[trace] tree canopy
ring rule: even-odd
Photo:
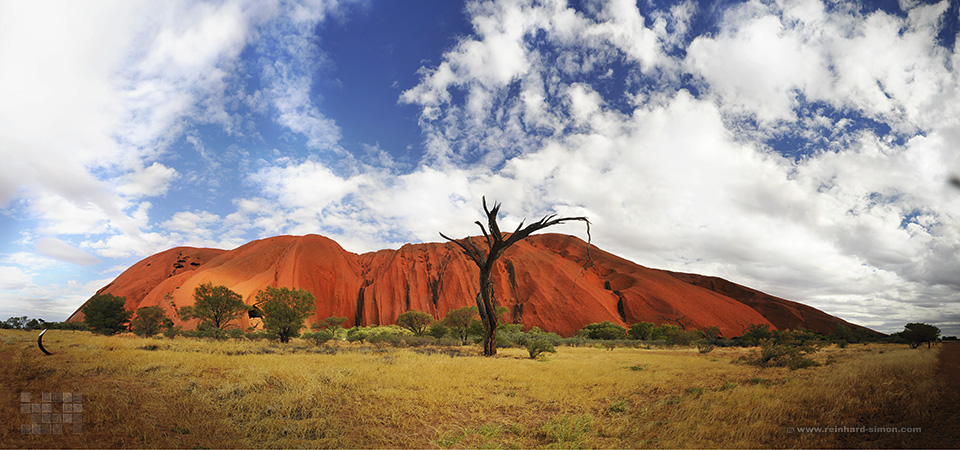
[[[106,293],[102,294],[96,294],[81,307],[81,311],[84,315],[85,321],[93,332],[106,335],[112,335],[124,331],[133,313],[124,308],[125,298]]]
[[[577,334],[590,339],[609,340],[621,340],[626,338],[627,334],[626,328],[609,321],[605,321],[601,323],[595,323],[584,326]]]
[[[924,323],[909,323],[905,325],[905,329],[900,333],[905,342],[911,346],[911,348],[916,348],[925,342],[930,347],[932,342],[936,341],[940,335],[940,330],[938,327]]]
[[[299,336],[305,320],[315,308],[314,302],[315,298],[309,291],[301,289],[292,289],[285,287],[267,287],[256,294],[256,305],[263,311],[263,321],[265,328],[282,342],[287,343],[291,338]]]
[[[418,336],[424,335],[427,328],[428,327],[435,322],[434,318],[429,314],[425,312],[415,310],[407,311],[399,315],[395,323],[400,326],[408,329]]]
[[[136,309],[136,315],[133,319],[130,324],[131,331],[140,336],[145,337],[153,336],[160,333],[163,324],[166,317],[163,310],[160,306],[150,306]]]
[[[180,308],[179,313],[180,317],[184,319],[196,318],[201,320],[201,323],[222,330],[233,320],[237,319],[245,312],[249,310],[249,306],[244,303],[240,295],[223,285],[215,286],[211,283],[205,283],[196,287],[194,293],[195,305]]]
[[[476,306],[470,306],[448,311],[443,320],[442,324],[450,329],[454,336],[460,340],[461,344],[466,344],[469,336],[468,331],[472,322],[479,320],[478,309]]]

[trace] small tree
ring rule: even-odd
[[[311,328],[319,330],[320,329],[324,329],[330,331],[333,336],[336,336],[338,330],[342,329],[342,324],[348,319],[345,317],[335,316],[331,316],[326,318],[311,325]]]
[[[655,324],[648,322],[640,322],[631,326],[628,331],[628,335],[631,339],[640,340],[651,340],[653,331]]]
[[[434,318],[429,314],[425,312],[414,310],[410,310],[399,315],[396,321],[396,325],[406,328],[413,332],[415,335],[420,336],[424,335],[428,327],[435,322]]]
[[[181,326],[175,326],[173,321],[168,317],[163,317],[161,327],[163,330],[163,335],[168,338],[173,339],[179,334],[181,330]]]
[[[674,322],[682,329],[680,330],[686,331],[687,327],[692,323],[692,319],[690,319],[687,315],[683,313],[678,310],[674,310],[668,314],[663,314],[657,315],[663,320],[669,322]]]
[[[806,332],[794,330],[781,332],[772,338],[762,340],[759,344],[760,348],[759,354],[755,351],[748,355],[740,357],[739,361],[763,367],[787,367],[793,370],[819,365],[820,364],[808,357],[819,350],[820,343],[808,336]]]
[[[722,332],[718,326],[711,326],[703,330],[704,338],[713,343],[720,340],[722,336]]]
[[[238,318],[244,313],[249,310],[249,306],[244,303],[240,295],[226,287],[221,285],[215,286],[211,283],[205,283],[196,287],[194,293],[195,302],[193,306],[181,307],[178,312],[181,318],[186,319],[196,318],[212,327],[222,330],[227,326],[229,322]]]
[[[846,325],[842,323],[837,323],[834,330],[833,334],[830,336],[832,340],[837,342],[852,343],[856,343],[856,336],[852,330]]]
[[[28,330],[34,330],[46,328],[48,323],[41,318],[31,318],[23,327],[23,329]]]
[[[468,341],[469,333],[468,331],[472,321],[479,319],[478,308],[474,306],[450,310],[441,322],[450,329],[454,336],[459,339],[462,345],[466,345]]]
[[[329,330],[325,329],[320,329],[320,330],[313,332],[303,334],[302,338],[309,340],[318,346],[334,338],[333,332]]]
[[[584,326],[577,334],[590,339],[609,340],[621,340],[626,338],[626,328],[609,321],[605,321],[601,323],[595,323]]]
[[[546,339],[535,335],[527,340],[526,347],[531,359],[535,359],[544,352],[557,353],[552,343]]]
[[[433,337],[438,340],[446,337],[450,333],[450,329],[441,322],[435,322],[427,329],[427,334]]]
[[[940,334],[940,330],[938,327],[923,323],[908,323],[905,327],[904,331],[900,333],[905,342],[910,345],[911,348],[918,348],[922,343],[926,342],[929,349],[932,342],[936,341]]]
[[[348,342],[358,342],[362,343],[368,338],[369,334],[368,330],[363,327],[357,326],[347,330],[346,338]]]
[[[303,327],[304,321],[315,308],[314,297],[308,290],[271,287],[267,287],[256,294],[256,304],[264,313],[263,321],[265,328],[278,338],[281,342],[286,343],[293,337],[299,336],[299,332]]]
[[[130,328],[136,334],[142,337],[148,337],[153,336],[161,332],[166,318],[162,308],[158,306],[151,306],[136,309],[136,317],[131,321]]]
[[[106,293],[95,295],[80,308],[85,317],[85,321],[93,332],[106,335],[112,335],[124,331],[133,313],[124,308],[125,298]]]
[[[10,317],[5,321],[0,324],[0,328],[9,329],[23,329],[28,320],[27,316],[20,316],[18,317]]]
[[[740,336],[741,342],[744,346],[758,346],[762,341],[770,338],[772,334],[767,324],[750,324],[747,331]]]

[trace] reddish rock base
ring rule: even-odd
[[[347,316],[346,326],[393,323],[399,314],[410,309],[424,311],[440,319],[450,310],[474,305],[478,286],[479,269],[452,243],[407,244],[397,250],[383,250],[359,255],[343,250],[336,242],[318,235],[281,236],[255,241],[233,250],[180,247],[153,255],[132,266],[99,291],[125,297],[127,309],[158,305],[166,309],[192,304],[194,288],[205,282],[225,285],[238,293],[251,305],[257,292],[268,285],[307,289],[316,296],[316,313],[309,322],[332,316]],[[494,271],[498,304],[508,307],[507,320],[528,329],[534,326],[568,336],[590,323],[610,321],[626,326],[642,321],[660,324],[682,322],[689,328],[719,327],[725,337],[737,336],[750,324],[768,324],[771,329],[802,327],[829,334],[838,323],[848,323],[814,308],[759,292],[722,279],[646,268],[591,246],[576,237],[558,234],[539,234],[518,243],[506,252]],[[239,325],[245,328],[251,323],[245,316]],[[78,311],[69,320],[82,320],[82,314]]]

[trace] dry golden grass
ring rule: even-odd
[[[288,448],[293,447],[518,448],[837,447],[909,447],[917,433],[802,433],[789,430],[809,426],[916,426],[929,419],[936,389],[932,376],[938,352],[877,345],[826,348],[815,357],[828,365],[795,371],[734,364],[745,349],[718,349],[705,355],[691,349],[666,350],[573,348],[563,347],[543,360],[530,360],[522,350],[503,350],[497,358],[419,353],[413,349],[383,349],[338,342],[336,354],[325,354],[299,339],[286,345],[268,342],[144,339],[131,336],[100,337],[83,332],[50,331],[44,341],[54,356],[43,356],[35,346],[36,333],[0,330],[0,423],[0,447],[203,447]],[[19,426],[30,419],[19,411],[19,392],[81,392],[84,396],[83,432],[78,435],[22,435]]]

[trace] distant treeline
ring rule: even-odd
[[[88,325],[84,322],[48,322],[41,318],[29,318],[26,316],[20,316],[16,317],[11,317],[0,323],[0,329],[34,330],[51,329],[74,330],[89,330]]]

